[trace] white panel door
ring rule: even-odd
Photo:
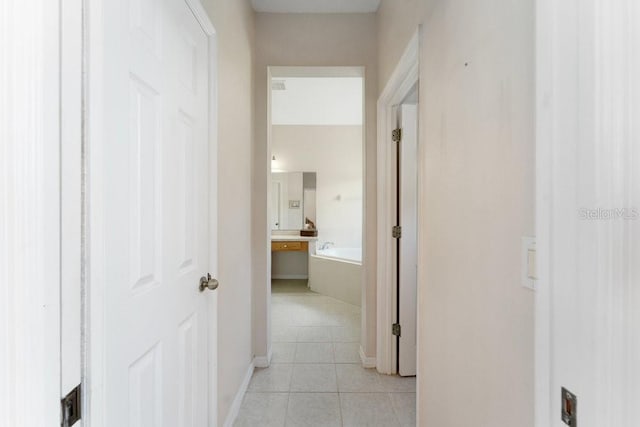
[[[202,426],[207,425],[208,379],[208,299],[213,297],[211,291],[199,292],[199,278],[208,274],[210,256],[208,242],[209,201],[208,136],[208,39],[184,0],[111,0],[103,2],[104,69],[103,74],[104,103],[103,108],[104,143],[102,147],[104,252],[104,343],[103,426],[147,427]]]
[[[402,132],[402,138],[399,148],[399,168],[398,172],[399,180],[398,196],[399,210],[399,223],[402,228],[402,236],[399,240],[398,258],[399,274],[398,287],[399,309],[399,322],[401,326],[401,335],[398,341],[398,352],[399,374],[403,376],[416,376],[416,358],[417,348],[416,344],[417,310],[417,157],[417,105],[402,105],[399,109],[399,119]]]

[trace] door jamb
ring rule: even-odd
[[[377,102],[377,185],[378,189],[377,210],[377,324],[376,341],[377,345],[376,366],[379,372],[385,374],[395,374],[397,353],[393,351],[394,339],[392,332],[392,325],[395,321],[397,295],[394,286],[392,253],[394,241],[391,234],[394,216],[392,198],[393,193],[392,166],[393,155],[390,135],[395,126],[394,107],[402,102],[419,80],[419,65],[421,26],[418,26],[389,80]],[[418,206],[421,206],[422,194],[418,191]],[[418,278],[422,277],[421,270],[422,266],[418,265]],[[421,239],[419,235],[417,246],[421,247]],[[419,175],[421,169],[419,161],[418,170]]]
[[[104,426],[104,329],[104,254],[102,244],[105,232],[102,214],[102,196],[104,186],[100,162],[104,141],[101,136],[103,127],[101,105],[104,94],[102,84],[103,56],[102,5],[105,0],[84,0],[84,20],[85,36],[83,55],[88,69],[85,75],[83,96],[85,107],[82,113],[85,124],[83,139],[87,180],[84,185],[83,264],[83,376],[82,401],[84,422],[96,427]],[[218,41],[216,29],[200,0],[184,0],[208,38],[209,82],[209,165],[217,165],[218,93],[218,74],[217,63]],[[209,361],[208,395],[206,399],[208,406],[208,425],[217,425],[217,393],[212,392],[217,388],[217,317],[215,309],[217,305],[217,292],[211,292],[209,300],[208,321],[210,326],[208,340]],[[218,275],[217,252],[217,167],[209,168],[208,180],[209,190],[209,264],[211,274]]]

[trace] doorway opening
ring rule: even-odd
[[[360,363],[361,307],[363,279],[362,250],[363,244],[364,168],[364,70],[359,67],[270,67],[269,125],[271,166],[269,176],[270,204],[271,302],[270,306],[272,363],[284,362],[319,363]]]

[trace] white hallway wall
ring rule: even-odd
[[[219,93],[218,166],[218,193],[219,197],[218,222],[219,249],[218,260],[219,269],[218,342],[218,404],[219,425],[223,425],[235,396],[253,359],[251,336],[252,315],[251,310],[252,287],[251,264],[251,158],[253,131],[251,126],[253,109],[252,73],[254,45],[254,13],[248,1],[201,0],[212,20],[218,34]]]
[[[418,407],[421,423],[441,427],[505,427],[515,425],[529,427],[533,426],[533,294],[519,286],[520,262],[519,258],[520,236],[534,234],[534,27],[534,1],[383,0],[378,16],[380,90],[384,87],[406,45],[419,24],[423,24],[420,79],[420,160],[425,167],[422,195],[424,199],[420,224],[424,245],[420,247],[420,263],[426,272],[419,284],[418,309],[423,319],[418,329],[419,346]]]
[[[279,168],[293,172],[316,172],[316,190],[317,218],[316,225],[319,231],[319,241],[333,241],[337,247],[362,247],[362,126],[293,126],[279,125],[272,127],[272,153],[276,156]]]

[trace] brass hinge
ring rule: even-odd
[[[392,131],[392,140],[395,142],[400,142],[402,138],[402,130],[401,128],[397,128]]]
[[[392,237],[397,239],[402,237],[402,227],[400,226],[393,226],[392,229]]]
[[[399,323],[396,323],[392,325],[392,335],[400,337],[401,335],[401,327]]]

